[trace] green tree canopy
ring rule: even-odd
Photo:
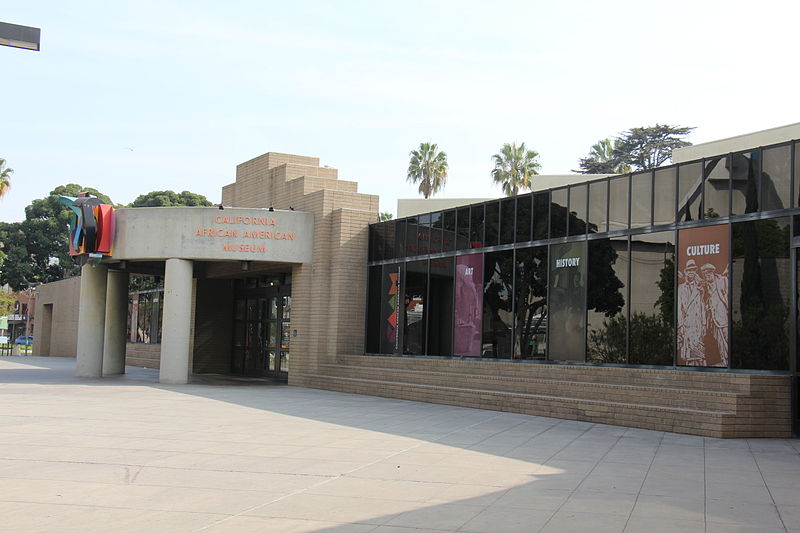
[[[653,126],[633,128],[622,133],[615,144],[613,156],[621,162],[629,165],[635,170],[647,170],[656,168],[671,159],[672,153],[675,149],[691,145],[689,141],[683,139],[695,128],[678,126],[657,124]]]
[[[211,206],[212,204],[206,197],[200,194],[187,191],[183,191],[179,193],[169,190],[163,191],[154,191],[138,196],[129,207],[152,207],[189,206]]]
[[[589,154],[585,158],[581,158],[579,164],[580,169],[575,172],[589,174],[621,174],[631,172],[631,167],[626,163],[622,162],[616,152],[621,141],[607,138],[599,141],[591,147]]]
[[[446,181],[448,172],[448,165],[446,153],[438,150],[437,144],[431,143],[421,143],[419,149],[410,152],[410,158],[407,176],[408,181],[415,184],[419,183],[419,191],[426,199],[438,192],[442,189]]]
[[[494,182],[500,184],[506,196],[516,196],[520,190],[531,190],[532,176],[537,175],[541,166],[538,161],[539,154],[535,151],[528,150],[524,142],[518,146],[514,143],[504,144],[499,153],[492,156],[494,163],[494,168],[491,173]]]
[[[10,187],[10,176],[12,172],[13,174],[13,169],[7,168],[5,159],[0,158],[0,198],[2,198],[7,192]]]
[[[392,220],[393,216],[394,215],[390,212],[380,212],[379,215],[379,221],[383,222],[386,221]]]
[[[21,290],[33,283],[47,283],[78,274],[79,270],[68,254],[68,226],[71,213],[69,208],[58,202],[59,196],[75,196],[80,192],[88,192],[98,197],[105,203],[112,204],[110,198],[95,189],[83,187],[77,184],[70,184],[57,187],[45,198],[35,200],[25,208],[26,220],[16,223],[0,223],[0,241],[5,257],[0,268],[0,284],[8,283],[14,290]]]

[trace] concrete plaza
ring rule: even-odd
[[[73,378],[75,359],[2,356],[0,364],[0,526],[1,532],[299,532],[304,531],[406,533],[415,531],[512,532],[773,532],[800,531],[800,440],[720,440],[571,421],[329,392],[234,378],[198,378],[190,385],[158,385],[156,371],[128,367],[126,376],[93,380]]]

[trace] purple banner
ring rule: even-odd
[[[456,257],[455,308],[454,356],[481,356],[481,348],[482,317],[483,303],[483,254],[471,254]]]

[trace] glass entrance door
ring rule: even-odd
[[[291,332],[290,328],[291,306],[290,286],[273,281],[267,282],[247,279],[238,284],[235,298],[233,347],[232,354],[232,372],[237,374],[272,377],[281,380],[288,380]]]

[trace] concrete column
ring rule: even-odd
[[[109,270],[106,297],[105,324],[103,358],[103,375],[121,374],[125,373],[125,354],[127,337],[128,291],[129,274],[123,271]]]
[[[84,377],[97,378],[102,376],[106,297],[108,267],[102,264],[95,266],[87,264],[81,268],[81,279],[78,324],[78,335],[76,357],[76,377]]]
[[[189,260],[173,259],[166,260],[163,316],[160,367],[160,383],[183,384],[188,383],[190,357],[192,294],[193,263]]]

